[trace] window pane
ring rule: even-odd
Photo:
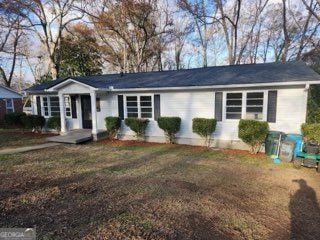
[[[226,106],[226,118],[229,119],[240,119],[242,115],[242,93],[227,93]]]
[[[144,118],[152,118],[152,113],[141,113],[141,117]]]
[[[246,117],[247,119],[262,120],[263,118],[263,105],[264,93],[262,92],[256,92],[252,93],[247,93],[247,98]]]
[[[137,102],[127,102],[127,106],[132,106],[136,107],[137,106]]]
[[[263,92],[254,92],[252,93],[247,93],[247,98],[263,98]]]
[[[128,96],[126,97],[127,101],[137,101],[137,97],[135,96]]]
[[[43,97],[43,104],[44,106],[48,106],[48,101],[47,97]]]
[[[241,99],[242,97],[242,93],[227,93],[227,99]]]
[[[60,116],[59,98],[60,97],[50,97],[50,104],[51,116]]]
[[[227,100],[227,105],[242,105],[242,100]]]
[[[259,99],[253,100],[247,99],[247,105],[263,105],[263,99]]]
[[[140,101],[150,101],[151,103],[151,96],[140,96]]]
[[[242,108],[240,107],[227,107],[227,112],[229,113],[238,112],[236,113],[241,113]]]
[[[138,113],[129,113],[128,111],[127,116],[129,117],[133,117],[137,118],[138,117]]]
[[[151,107],[152,106],[152,102],[151,101],[149,102],[144,101],[146,102],[140,102],[140,105],[143,106],[150,106]]]
[[[128,107],[127,110],[127,112],[138,112],[138,108],[130,107]]]
[[[152,112],[152,108],[141,108],[141,112]]]

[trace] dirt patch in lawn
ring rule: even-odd
[[[220,151],[203,148],[160,144],[142,144],[134,142],[102,142],[77,146],[71,145],[64,145],[54,148],[10,156],[0,156],[0,227],[37,227],[38,239],[273,239],[317,239],[320,220],[319,203],[320,192],[319,177],[314,169],[295,170],[289,164],[275,165],[264,155],[254,156],[241,152],[225,150]]]

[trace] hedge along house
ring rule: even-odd
[[[4,86],[0,85],[0,124],[2,123],[4,119],[4,115],[7,113],[18,112],[22,112],[22,107],[23,109],[22,102],[22,95],[15,91],[11,89]]]
[[[308,88],[312,84],[320,84],[320,76],[301,62],[291,62],[287,63],[272,63],[213,67],[173,71],[101,75],[60,79],[30,88],[26,92],[31,96],[33,112],[47,118],[51,116],[61,116],[61,135],[71,130],[89,128],[95,138],[100,131],[105,131],[105,123],[104,118],[108,116],[118,116],[122,119],[129,117],[150,118],[146,134],[146,141],[165,142],[165,137],[163,132],[157,125],[156,119],[160,116],[178,116],[182,119],[181,127],[176,139],[178,143],[199,145],[203,143],[200,137],[192,132],[192,119],[196,117],[211,118],[217,118],[217,128],[213,135],[214,140],[213,145],[220,147],[239,148],[246,147],[238,138],[238,125],[239,119],[255,119],[269,122],[270,129],[293,133],[300,133],[300,126],[306,120]],[[132,139],[135,135],[123,122],[120,132],[121,139]]]

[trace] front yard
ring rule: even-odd
[[[10,148],[14,148],[32,145],[35,144],[41,144],[45,142],[46,142],[46,138],[53,135],[54,134],[43,134],[33,133],[29,131],[22,132],[24,131],[20,130],[14,130],[0,129],[0,150],[3,149]]]
[[[312,169],[294,170],[290,164],[273,165],[265,155],[252,156],[244,152],[227,150],[208,150],[198,147],[155,144],[137,144],[129,142],[113,143],[94,143],[83,145],[65,145],[43,150],[21,154],[0,156],[0,227],[36,227],[38,239],[288,239],[293,236],[299,239],[316,239],[319,235],[320,213],[319,208],[320,186],[320,176]]]

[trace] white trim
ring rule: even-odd
[[[66,102],[64,103],[65,107],[65,117],[69,119],[73,118],[72,117],[72,108],[71,99],[70,95],[66,94],[65,96],[64,94],[64,101],[66,97],[67,98],[69,99],[70,116],[67,116],[66,107],[67,109],[66,105]]]
[[[151,106],[152,110],[151,114],[151,118],[144,118],[146,119],[153,120],[154,118],[154,94],[123,94],[123,98],[124,114],[124,118],[128,118],[127,113],[127,97],[134,96],[132,97],[137,97],[137,102],[138,114],[138,118],[141,118],[141,112],[140,97],[142,96],[146,96],[151,97]]]
[[[263,105],[262,120],[258,120],[261,121],[267,121],[267,114],[268,96],[268,92],[271,90],[262,90],[256,89],[258,90],[251,90],[235,91],[237,90],[231,91],[223,91],[223,98],[222,105],[223,109],[222,114],[223,114],[222,119],[223,122],[228,122],[239,121],[240,119],[227,119],[226,114],[227,110],[226,112],[227,103],[226,105],[227,99],[227,94],[230,93],[242,93],[242,97],[241,114],[241,119],[247,119],[246,118],[246,112],[247,102],[246,104],[247,98],[247,93],[262,92],[263,94]]]
[[[224,104],[224,120],[227,121],[238,121],[242,118],[244,118],[244,91],[225,91],[225,95],[223,96],[225,96],[223,100]],[[227,106],[227,94],[230,93],[240,93],[242,94],[241,98],[242,102],[241,107],[241,118],[239,119],[227,119],[227,108],[226,110]]]
[[[68,85],[70,82],[73,83],[79,84],[85,87],[89,88],[89,90],[99,90],[96,88],[91,86],[76,80],[70,78],[68,79],[67,79],[56,85],[55,85],[52,87],[44,90],[45,92],[49,92],[58,91],[58,90],[66,85]],[[90,91],[87,92],[90,93]]]
[[[96,98],[97,96],[95,91],[91,91],[93,92],[90,92],[91,106],[91,110],[92,126],[92,134],[95,135],[98,133],[97,117],[96,104]]]

